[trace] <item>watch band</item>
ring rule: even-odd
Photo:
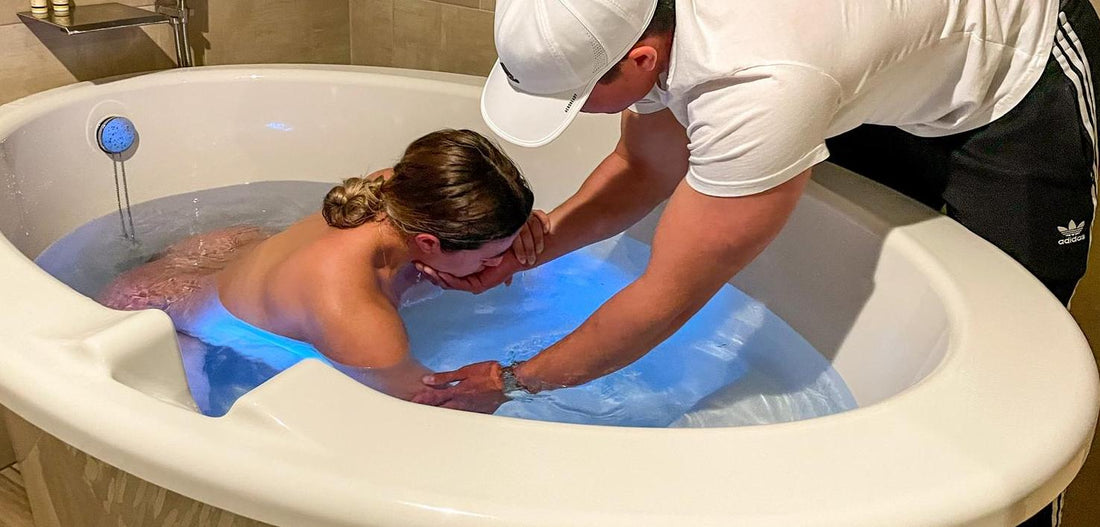
[[[514,371],[516,367],[523,363],[523,361],[519,361],[506,366],[502,366],[500,370],[500,375],[502,386],[502,393],[511,400],[517,397],[529,396],[533,394],[519,381]]]

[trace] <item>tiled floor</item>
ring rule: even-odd
[[[13,466],[0,470],[0,527],[34,527],[22,479],[17,466]]]

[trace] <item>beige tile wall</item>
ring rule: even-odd
[[[0,104],[32,93],[82,80],[88,80],[107,76],[166,68],[173,66],[174,48],[171,30],[167,25],[161,25],[68,36],[55,29],[37,25],[25,26],[14,13],[29,10],[29,0],[0,0]],[[153,0],[128,0],[128,4],[149,9]],[[87,4],[104,2],[88,0]]]
[[[197,65],[283,62],[379,65],[485,75],[496,57],[492,42],[493,0],[190,0],[194,12],[189,33]],[[161,25],[68,36],[52,29],[26,26],[14,14],[29,9],[29,0],[0,0],[0,104],[32,93],[78,81],[172,67],[175,59],[173,38],[169,26]],[[152,10],[152,0],[120,0],[126,4]],[[75,6],[103,3],[108,0],[75,0]]]
[[[350,62],[349,9],[348,0],[190,0],[194,12],[189,33],[197,64],[227,64],[280,62],[346,64]],[[0,0],[0,104],[43,90],[80,81],[127,73],[147,71],[173,67],[175,58],[172,30],[166,24],[69,36],[51,28],[24,25],[14,14],[29,10],[29,0]],[[153,0],[120,0],[126,4],[152,10]],[[107,0],[74,0],[77,8]]]
[[[350,64],[349,17],[349,0],[188,0],[197,13],[191,24],[192,45],[198,64],[299,63]]]
[[[492,33],[494,0],[350,0],[351,36],[351,60],[353,64],[423,69],[480,75],[487,75],[496,58]]]

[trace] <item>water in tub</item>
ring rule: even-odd
[[[556,390],[504,404],[496,414],[549,421],[626,426],[732,426],[792,421],[835,413],[855,407],[855,402],[840,376],[806,340],[761,304],[728,284],[678,332],[638,361],[620,371],[582,386]],[[513,361],[526,359],[569,333],[606,300],[641,274],[648,259],[650,246],[624,236],[616,236],[519,275],[511,287],[499,287],[481,295],[439,290],[424,281],[406,293],[401,310],[415,356],[431,370],[447,370],[483,360]],[[143,262],[173,242],[193,234],[233,225],[256,225],[274,232],[317,210],[330,185],[310,182],[264,182],[208,190],[153,200],[132,208],[139,241],[134,243],[122,238],[117,211],[84,225],[53,244],[36,259],[41,267],[79,292],[93,297],[116,275]],[[257,357],[228,348],[207,347],[198,361],[185,361],[189,383],[202,412],[214,416],[223,415],[237,398],[279,373],[294,357]]]

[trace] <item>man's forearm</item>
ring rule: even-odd
[[[715,291],[708,288],[691,292],[677,288],[675,284],[658,284],[643,278],[631,284],[609,300],[573,333],[520,366],[516,372],[524,386],[536,390],[551,389],[582,384],[625,367],[644,355],[675,332],[703,306]]]
[[[770,190],[752,196],[725,198],[702,195],[684,183],[668,203],[654,236],[651,258],[644,274],[609,300],[574,332],[515,369],[517,377],[527,387],[541,389],[577,385],[617,370],[636,360],[676,331],[708,301],[729,279],[751,262],[778,233],[785,224],[812,171],[807,171]]]
[[[641,219],[672,194],[688,170],[688,140],[685,130],[668,109],[645,115],[629,111],[621,112],[620,139],[614,150],[591,174],[575,194],[551,212],[552,232],[539,261],[545,262],[577,249],[620,233]]]
[[[632,166],[617,153],[611,153],[593,172],[578,191],[550,213],[552,229],[544,251],[539,257],[539,262],[544,263],[575,250],[610,237],[622,232],[641,219],[669,196],[677,179],[665,174],[651,174],[640,168]]]
[[[577,249],[620,233],[641,219],[672,194],[688,170],[688,142],[685,130],[668,109],[645,115],[629,111],[622,112],[619,142],[614,149],[587,178],[578,191],[550,214],[552,226],[551,235],[539,260],[545,262]]]

